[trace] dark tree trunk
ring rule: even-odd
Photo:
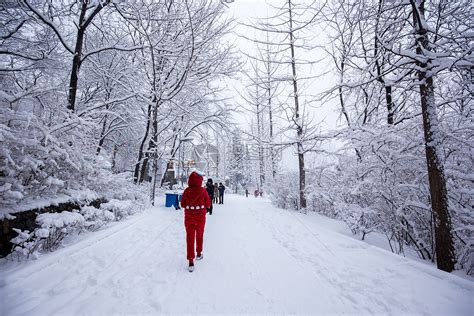
[[[271,100],[271,91],[269,86],[268,89],[268,95],[269,99],[268,99],[269,119],[269,125],[270,145],[271,162],[272,168],[272,179],[275,180],[276,174],[276,167],[275,150],[273,147],[273,114]]]
[[[392,125],[394,124],[394,113],[392,97],[392,86],[385,86],[386,105],[387,107],[387,124]]]
[[[148,149],[142,164],[139,179],[139,183],[143,182],[146,176],[148,169],[148,164],[150,156],[153,158],[157,159],[158,153],[157,154],[158,132],[158,124],[157,120],[158,116],[159,102],[155,102],[154,107],[153,113],[151,121],[152,127],[152,135],[149,141]]]
[[[422,110],[424,131],[426,156],[430,190],[431,202],[434,220],[435,236],[435,250],[438,269],[450,272],[454,270],[455,259],[454,246],[452,234],[452,226],[448,203],[448,198],[444,173],[444,169],[438,155],[439,147],[437,149],[439,138],[433,136],[440,136],[433,132],[432,119],[437,115],[434,103],[434,94],[433,77],[427,76],[426,72],[421,71],[418,73],[420,82],[427,82],[420,85],[420,91]]]
[[[96,152],[96,155],[100,155],[99,154],[102,148],[103,144],[105,140],[105,137],[104,137],[106,129],[107,117],[107,113],[104,118],[104,119],[100,135],[99,141]]]
[[[295,105],[295,111],[296,129],[298,138],[297,145],[299,168],[299,208],[302,209],[306,208],[307,204],[305,194],[305,177],[304,160],[304,156],[303,145],[301,141],[301,137],[303,136],[303,129],[301,125],[299,110],[299,102],[297,80],[294,41],[293,29],[292,0],[288,0],[289,12],[289,25],[290,31],[289,33],[291,57],[292,73],[293,77],[292,81],[293,83],[294,101]]]
[[[78,30],[77,34],[72,66],[70,80],[69,88],[68,103],[67,108],[72,112],[76,111],[75,110],[76,95],[77,93],[78,79],[79,71],[81,63],[83,43],[85,32],[84,24],[85,16],[87,9],[88,1],[83,1],[82,3],[80,16],[79,19]]]
[[[256,97],[257,101],[256,105],[257,123],[258,148],[259,166],[259,187],[262,188],[265,181],[264,168],[264,164],[263,149],[261,141],[262,135],[262,121],[260,115],[260,107],[259,88],[257,84],[256,89]]]
[[[115,172],[116,168],[116,156],[118,152],[118,145],[116,144],[114,144],[113,154],[112,161],[112,167],[111,167],[113,172]]]
[[[67,108],[72,112],[76,111],[75,110],[78,81],[80,68],[82,61],[82,52],[85,33],[88,26],[94,18],[104,7],[110,3],[110,0],[106,0],[96,5],[93,12],[86,18],[87,9],[90,4],[90,0],[81,0],[81,10],[77,27],[78,28],[75,46],[69,87],[68,102]]]
[[[144,149],[146,141],[148,137],[150,128],[151,120],[151,113],[152,107],[151,103],[148,107],[147,115],[147,119],[144,137],[143,137],[139,147],[138,158],[137,162],[135,166],[134,175],[134,181],[135,183],[139,183],[139,179],[140,169],[142,162],[142,161],[144,154]]]
[[[447,191],[443,165],[439,155],[440,151],[440,139],[438,121],[435,100],[433,78],[431,74],[430,59],[426,62],[417,62],[420,97],[422,110],[427,165],[430,191],[431,203],[433,214],[435,234],[435,250],[437,265],[439,269],[449,272],[454,271],[455,259],[454,244],[453,240],[451,219],[449,211]],[[420,56],[424,54],[424,50],[429,50],[429,45],[428,32],[424,27],[424,2],[422,1],[419,5],[412,0],[413,14],[416,36],[416,41],[417,45],[416,52]]]
[[[379,45],[379,34],[378,30],[379,26],[378,26],[381,15],[383,11],[382,6],[383,8],[383,0],[379,0],[378,9],[377,21],[375,27],[375,33],[376,35],[374,41],[374,54],[377,73],[377,80],[384,86],[387,112],[387,125],[394,125],[394,108],[392,94],[392,85],[388,84],[387,83],[383,75],[383,68],[387,61],[383,57],[381,58],[378,56],[379,52],[378,43]],[[379,57],[382,60],[379,63]]]
[[[105,114],[104,117],[101,131],[99,139],[99,141],[96,152],[96,155],[99,155],[105,140],[105,135],[107,127],[107,120],[108,116],[109,115]],[[109,106],[107,104],[106,109],[107,110],[109,110]],[[107,96],[106,100],[110,99]]]

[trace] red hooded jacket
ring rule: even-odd
[[[189,178],[188,183],[189,187],[185,189],[181,199],[181,205],[185,210],[185,212],[190,212],[198,214],[201,213],[205,215],[206,213],[206,209],[211,206],[211,201],[206,189],[202,187],[203,177],[196,173],[197,172],[192,172]]]

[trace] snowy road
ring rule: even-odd
[[[246,313],[259,314],[290,313],[320,315],[473,315],[474,282],[438,271],[431,267],[390,253],[327,229],[312,221],[304,220],[304,215],[273,208],[266,200],[227,195],[225,205],[217,205],[213,215],[207,218],[204,246],[204,259],[197,262],[195,273],[187,272],[183,218],[181,212],[162,208],[151,209],[103,231],[90,234],[74,244],[44,256],[39,260],[16,266],[9,264],[0,266],[0,315],[77,315],[215,313]]]

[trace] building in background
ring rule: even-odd
[[[219,163],[219,153],[217,147],[214,145],[205,143],[203,144],[195,145],[192,152],[191,158],[194,162],[194,167],[197,169],[202,171],[206,173],[206,176],[213,178],[219,178],[219,169],[218,171]]]

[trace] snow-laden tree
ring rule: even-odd
[[[346,185],[339,194],[349,209],[357,209],[359,216],[352,217],[367,230],[375,229],[385,232],[389,240],[396,241],[400,250],[405,245],[413,246],[423,258],[436,261],[439,268],[448,271],[453,270],[457,258],[459,265],[471,269],[465,259],[472,250],[469,234],[463,234],[466,222],[473,221],[465,216],[464,203],[469,193],[460,195],[458,190],[467,184],[466,176],[456,177],[449,171],[458,163],[469,170],[472,163],[462,159],[470,150],[464,141],[473,133],[471,128],[458,128],[454,125],[465,126],[466,118],[472,114],[464,108],[473,98],[467,91],[472,85],[467,76],[473,66],[469,43],[468,11],[464,2],[424,1],[403,2],[381,1],[375,6],[366,2],[340,0],[330,4],[325,12],[327,25],[331,27],[329,53],[335,64],[339,82],[334,89],[347,127],[342,135],[359,158],[353,163],[346,161],[341,166]],[[449,149],[459,145],[458,150]],[[454,255],[454,245],[458,251]],[[447,181],[446,173],[451,175]]]
[[[305,153],[313,150],[318,131],[309,112],[311,100],[306,90],[307,85],[305,81],[315,78],[304,74],[303,70],[318,61],[307,57],[307,52],[315,48],[315,45],[310,44],[312,39],[311,33],[313,24],[318,18],[324,5],[316,7],[315,3],[311,6],[303,1],[286,0],[270,6],[274,12],[273,16],[258,20],[251,24],[244,24],[260,34],[255,38],[245,37],[256,44],[262,46],[260,53],[255,55],[253,59],[267,64],[266,75],[257,76],[258,80],[266,93],[267,104],[271,105],[272,93],[269,83],[284,82],[288,84],[286,88],[287,98],[278,102],[282,105],[282,120],[287,122],[288,126],[282,129],[288,139],[284,145],[290,145],[294,147],[298,157],[299,179],[299,208],[306,209],[306,182]],[[278,74],[272,74],[272,65],[280,65]],[[266,54],[262,54],[263,48],[266,48]],[[272,138],[275,136],[272,129]],[[270,91],[270,98],[267,92]]]
[[[165,125],[159,124],[159,116],[168,112],[168,108],[180,105],[175,100],[182,93],[189,95],[197,93],[198,98],[204,99],[197,102],[193,101],[189,104],[207,104],[214,88],[209,83],[218,76],[227,75],[232,72],[233,62],[229,46],[222,44],[221,39],[228,32],[230,25],[222,16],[225,8],[222,4],[211,1],[188,1],[180,2],[170,1],[160,1],[151,3],[137,1],[133,5],[121,3],[119,11],[124,18],[128,21],[133,40],[137,45],[144,47],[137,58],[143,80],[141,93],[146,102],[146,122],[144,132],[138,150],[138,156],[134,174],[135,182],[142,182],[145,176],[150,155],[157,155],[158,143],[163,139],[159,132]],[[175,126],[174,130],[177,136],[181,132],[180,127]],[[178,110],[176,118],[185,107],[182,103]],[[177,151],[174,145],[170,156]],[[197,107],[205,111],[205,106]],[[175,145],[181,142],[174,141]]]
[[[1,44],[2,49],[1,60],[2,96],[1,117],[3,141],[2,152],[2,173],[3,201],[16,204],[19,200],[52,195],[67,190],[78,189],[88,185],[90,174],[101,170],[105,166],[97,162],[94,153],[97,149],[96,134],[100,114],[105,108],[114,106],[130,97],[130,90],[126,97],[123,87],[108,98],[103,97],[99,76],[91,77],[89,81],[81,80],[81,68],[91,65],[87,63],[105,52],[119,51],[126,53],[133,50],[119,46],[125,41],[119,27],[109,28],[112,21],[120,26],[120,21],[111,8],[105,9],[110,2],[71,1],[67,2],[13,1],[6,4],[0,14],[3,26]],[[88,37],[102,28],[101,36]],[[111,41],[115,34],[120,42]],[[96,75],[103,69],[96,69]]]
[[[2,142],[0,183],[2,203],[9,205],[19,205],[40,195],[45,198],[74,190],[90,189],[91,195],[102,196],[108,189],[112,194],[119,194],[109,177],[115,177],[125,191],[127,179],[124,175],[114,176],[112,172],[129,172],[137,164],[136,176],[143,176],[149,169],[144,159],[163,157],[173,158],[182,142],[180,137],[201,131],[210,126],[228,126],[229,107],[215,79],[234,72],[235,60],[228,45],[222,42],[222,37],[229,29],[230,25],[223,17],[225,5],[216,1],[121,1],[25,1],[9,1],[0,13],[2,23],[0,65],[2,86],[0,116]]]

